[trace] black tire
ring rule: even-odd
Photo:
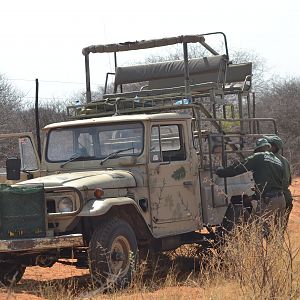
[[[222,224],[223,229],[228,232],[232,231],[237,225],[239,225],[247,223],[250,217],[250,216],[252,209],[251,200],[249,197],[245,196],[234,196],[231,198],[231,202],[228,207],[225,214]]]
[[[242,205],[238,204],[235,205],[235,204],[230,203],[226,211],[222,224],[222,228],[226,230],[225,231],[229,232],[232,231],[235,226],[241,224],[243,221],[243,209]]]
[[[125,286],[131,282],[137,259],[137,243],[134,231],[126,221],[116,218],[113,219],[105,221],[94,231],[89,246],[89,266],[91,275],[96,284],[99,284],[108,289],[115,287],[119,288]]]
[[[25,271],[26,267],[19,264],[15,264],[11,263],[1,262],[0,265],[0,285],[8,286],[8,287],[17,283],[20,281]]]

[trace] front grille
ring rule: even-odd
[[[48,223],[48,229],[55,229],[59,227],[59,223],[57,222],[53,223],[52,221],[52,223]]]
[[[0,239],[6,239],[29,238],[45,237],[46,230],[45,221],[45,200],[43,187],[39,186],[23,186],[13,187],[6,185],[0,185]]]
[[[47,200],[47,211],[48,215],[50,213],[55,213],[56,211],[56,205],[55,200]]]

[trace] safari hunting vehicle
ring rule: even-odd
[[[84,105],[68,107],[69,121],[47,125],[43,130],[45,135],[41,162],[38,157],[31,134],[24,133],[15,135],[19,140],[20,157],[9,157],[6,161],[6,174],[0,189],[0,282],[6,285],[20,280],[27,266],[50,267],[60,259],[74,259],[76,265],[89,267],[93,278],[101,282],[113,281],[118,286],[130,281],[132,272],[137,260],[137,253],[160,252],[175,249],[184,244],[198,244],[200,250],[215,246],[220,235],[231,229],[238,218],[247,211],[254,186],[251,172],[233,178],[221,179],[215,175],[215,170],[235,160],[241,161],[253,151],[254,140],[263,134],[277,132],[275,121],[270,118],[255,118],[255,94],[251,91],[252,77],[252,62],[235,64],[230,61],[225,33],[213,33],[104,45],[91,46],[83,49],[86,74],[86,101]],[[122,52],[168,46],[177,45],[183,48],[181,60],[124,66],[117,65],[117,56]],[[101,99],[92,99],[90,76],[90,57],[92,53],[114,54],[114,72],[107,72],[104,95]],[[220,54],[205,41],[214,35],[223,39],[224,53]],[[189,58],[189,48],[191,44],[201,46],[208,53],[206,57]],[[113,92],[108,94],[108,79],[114,77]],[[2,134],[0,142],[10,137]]]

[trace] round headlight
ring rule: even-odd
[[[65,197],[60,200],[59,199],[58,206],[58,211],[61,212],[72,212],[73,210],[73,203],[71,199],[67,197]]]

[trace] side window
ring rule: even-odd
[[[152,162],[171,161],[181,161],[186,159],[186,155],[185,148],[183,144],[182,131],[182,126],[178,125],[159,125],[152,127],[151,135],[150,158]]]
[[[36,156],[34,150],[31,139],[28,137],[23,137],[19,139],[19,148],[21,156],[21,169],[30,171],[31,170],[36,170],[38,169],[38,165]]]

